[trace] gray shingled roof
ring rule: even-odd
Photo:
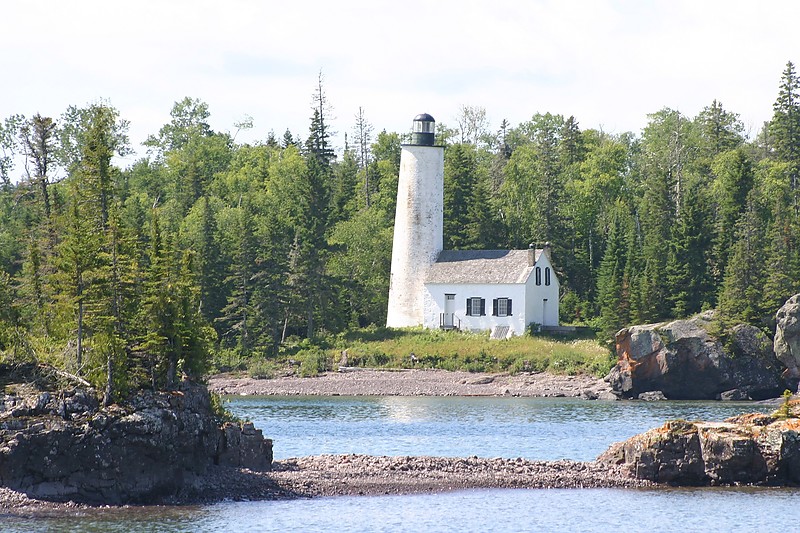
[[[447,283],[502,284],[525,283],[533,267],[528,264],[528,250],[446,250],[441,252],[429,271],[425,283]],[[535,259],[538,260],[542,250],[538,248],[535,252]]]

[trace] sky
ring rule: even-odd
[[[257,142],[273,131],[280,137],[287,129],[305,139],[308,133],[313,96],[320,73],[331,109],[330,122],[338,149],[344,145],[344,133],[352,134],[359,107],[376,131],[408,132],[414,115],[427,111],[438,121],[454,127],[461,106],[483,107],[494,131],[505,118],[513,127],[540,112],[574,116],[582,129],[595,128],[611,133],[642,132],[649,114],[668,106],[693,118],[716,98],[726,110],[737,113],[752,136],[770,116],[785,63],[800,61],[799,0],[498,0],[486,1],[464,0],[280,0],[4,0],[0,9],[0,120],[13,114],[59,116],[71,105],[82,107],[103,100],[113,105],[130,124],[130,136],[136,155],[128,157],[128,165],[146,152],[139,144],[169,121],[172,104],[188,96],[208,103],[212,130],[237,133],[236,124],[251,116],[254,128],[238,132],[236,142]]]

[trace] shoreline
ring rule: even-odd
[[[611,386],[601,378],[585,375],[570,376],[541,373],[496,374],[459,371],[408,369],[379,370],[347,367],[337,372],[327,372],[315,377],[284,376],[267,379],[257,379],[229,374],[220,374],[211,377],[208,382],[209,391],[222,395],[261,396],[279,395],[286,396],[301,395],[342,396],[496,396],[531,397],[564,397],[612,400],[618,399],[612,392]]]
[[[260,472],[228,467],[215,467],[192,483],[182,494],[149,504],[112,506],[79,504],[71,502],[54,502],[32,499],[22,493],[0,487],[0,516],[21,518],[58,517],[149,507],[211,505],[228,501],[262,501],[344,496],[369,496],[438,493],[472,489],[637,488],[659,488],[659,484],[634,478],[623,467],[595,462],[557,461],[537,461],[520,459],[467,457],[463,458],[419,456],[376,456],[350,454],[346,455],[319,455],[275,461],[272,471]]]

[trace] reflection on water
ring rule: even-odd
[[[548,460],[564,459],[592,460],[611,444],[676,418],[692,420],[719,420],[744,412],[773,410],[775,406],[757,403],[689,402],[608,402],[558,398],[457,397],[233,397],[226,405],[234,414],[252,421],[274,440],[275,459],[326,453],[363,453],[377,455],[410,455],[503,457]]]

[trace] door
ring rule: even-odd
[[[542,302],[542,326],[546,326],[551,324],[548,324],[547,315],[547,307],[548,299],[544,298]]]
[[[455,299],[455,294],[445,294],[445,304],[444,309],[443,324],[445,328],[452,328],[454,325]]]

